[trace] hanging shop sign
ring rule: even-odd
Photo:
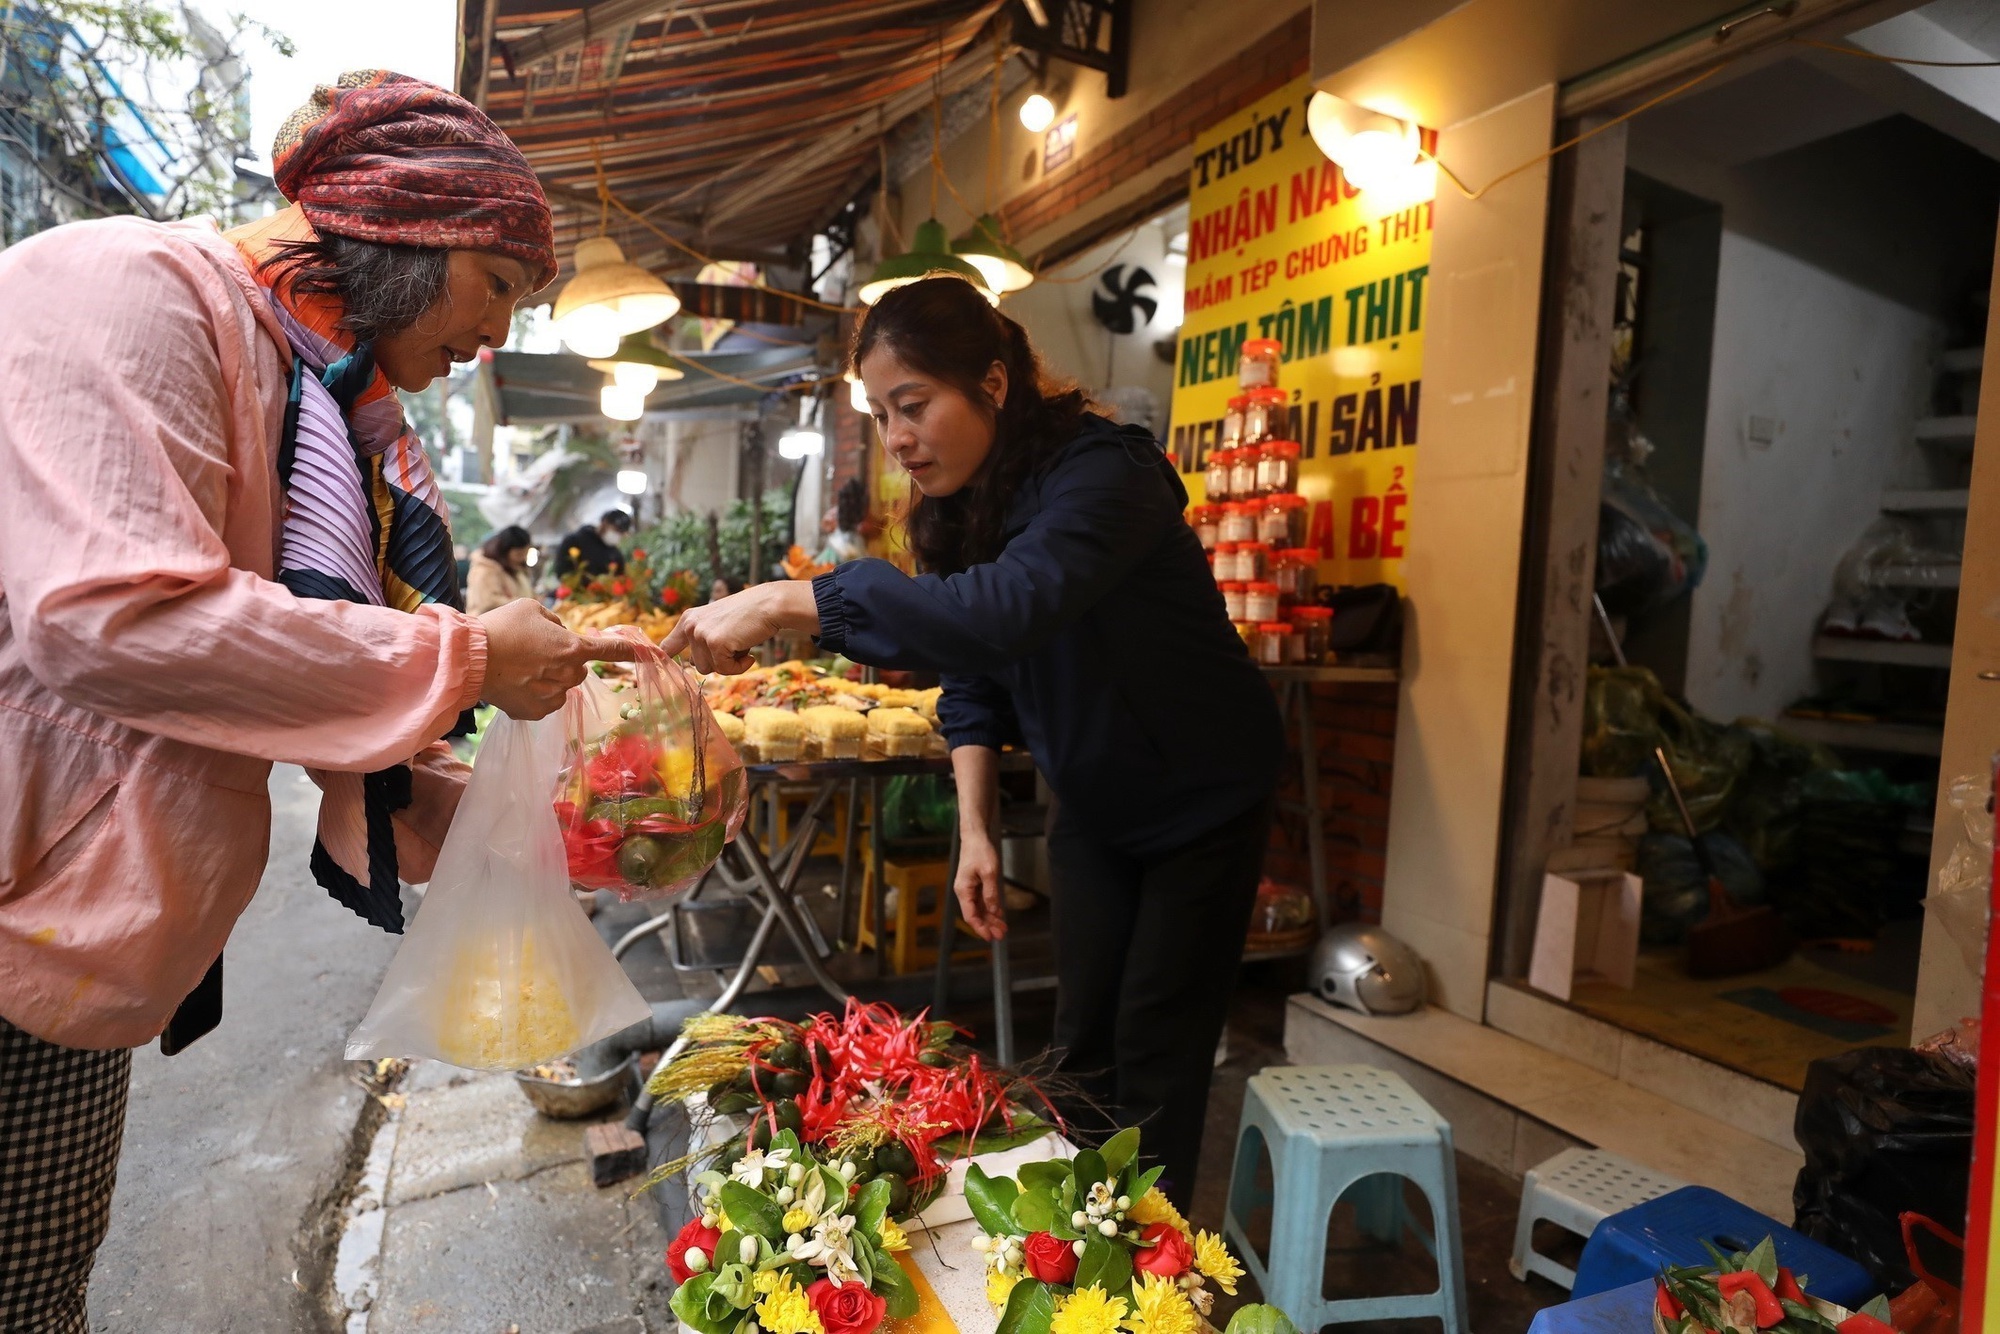
[[[1169,445],[1196,505],[1208,501],[1204,480],[1210,454],[1222,444],[1231,399],[1239,396],[1239,361],[1245,341],[1274,339],[1280,348],[1278,384],[1286,396],[1282,437],[1299,446],[1297,491],[1308,499],[1307,545],[1317,554],[1321,583],[1402,585],[1422,404],[1422,352],[1428,285],[1435,169],[1425,162],[1382,187],[1359,192],[1315,145],[1305,125],[1311,82],[1303,77],[1200,134],[1194,143],[1184,321],[1179,332]]]

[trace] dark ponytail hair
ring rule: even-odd
[[[995,443],[983,467],[961,491],[942,499],[915,495],[907,519],[908,540],[922,570],[949,575],[998,556],[1006,510],[1018,489],[1076,435],[1091,404],[1081,390],[1046,373],[1022,325],[994,308],[973,284],[954,275],[937,274],[889,291],[864,315],[851,341],[849,365],[856,373],[865,356],[884,347],[904,364],[959,391],[994,422]],[[1004,403],[995,410],[982,382],[996,361],[1006,369],[1008,385]]]

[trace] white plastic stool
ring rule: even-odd
[[[1526,1172],[1510,1270],[1515,1279],[1525,1282],[1529,1273],[1539,1274],[1567,1290],[1574,1286],[1576,1272],[1532,1250],[1533,1228],[1537,1221],[1550,1221],[1587,1240],[1598,1224],[1609,1216],[1681,1188],[1686,1183],[1661,1175],[1615,1154],[1593,1149],[1569,1148]]]

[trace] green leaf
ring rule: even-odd
[[[1074,1210],[1066,1212],[1058,1208],[1053,1215],[1050,1226],[1047,1230],[1054,1236],[1064,1241],[1076,1241],[1083,1236],[1082,1232],[1072,1225],[1071,1220]]]
[[[1135,1158],[1140,1140],[1140,1131],[1135,1127],[1128,1127],[1120,1131],[1103,1145],[1100,1151],[1108,1175],[1120,1174]]]
[[[1085,1149],[1078,1152],[1073,1161],[1072,1171],[1077,1183],[1080,1198],[1096,1183],[1106,1180],[1109,1176],[1105,1158],[1095,1150]]]
[[[1123,1295],[1131,1283],[1133,1268],[1131,1253],[1125,1247],[1100,1233],[1086,1238],[1084,1254],[1080,1257],[1074,1285],[1079,1290],[1095,1285],[1111,1296]]]
[[[1163,1171],[1163,1166],[1156,1166],[1145,1171],[1136,1179],[1128,1193],[1130,1198],[1135,1202],[1142,1197],[1152,1188]]]
[[[1270,1305],[1250,1304],[1239,1308],[1229,1322],[1223,1334],[1299,1334],[1297,1328],[1281,1309]]]
[[[1012,1216],[1019,1229],[1029,1233],[1049,1230],[1054,1220],[1056,1208],[1054,1197],[1047,1190],[1025,1190],[1012,1201]]]
[[[1886,1295],[1878,1294],[1861,1309],[1860,1313],[1868,1315],[1885,1323],[1889,1323],[1891,1319],[1891,1311]]]
[[[783,1211],[773,1200],[733,1179],[724,1183],[722,1189],[722,1205],[729,1222],[736,1230],[757,1235],[776,1243],[783,1235],[782,1223]]]
[[[1011,1211],[1013,1203],[1021,1192],[1013,1177],[989,1178],[976,1163],[967,1168],[965,1183],[965,1195],[971,1211],[985,1233],[992,1236],[1023,1235],[1023,1231],[1015,1222]]]
[[[871,1239],[880,1236],[880,1224],[887,1211],[891,1194],[889,1182],[880,1178],[873,1178],[862,1188],[854,1201],[853,1210],[857,1220],[854,1232],[864,1234]]]
[[[1048,1334],[1055,1309],[1055,1297],[1051,1288],[1040,1280],[1025,1277],[1014,1286],[994,1334]]]
[[[712,1291],[713,1271],[693,1277],[677,1288],[669,1305],[679,1319],[700,1334],[730,1334],[738,1322],[737,1312],[724,1298],[721,1303],[727,1310],[726,1316],[718,1318],[710,1314],[710,1299],[716,1295]]]
[[[1042,1138],[1049,1132],[1047,1123],[1032,1115],[1017,1111],[1014,1116],[1014,1128],[1010,1131],[1003,1122],[972,1135],[956,1134],[939,1139],[934,1146],[940,1157],[947,1161],[975,1154],[996,1153],[1025,1146]]]
[[[1057,1190],[1070,1175],[1070,1165],[1063,1160],[1031,1162],[1024,1164],[1018,1169],[1018,1178],[1022,1189],[1031,1191],[1040,1189]]]
[[[885,1255],[876,1270],[874,1289],[887,1303],[886,1316],[890,1319],[907,1319],[917,1314],[920,1302],[917,1291],[894,1256]]]
[[[1767,1235],[1753,1249],[1747,1256],[1745,1267],[1755,1271],[1767,1286],[1776,1284],[1778,1267],[1773,1238]]]

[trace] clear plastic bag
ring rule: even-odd
[[[1974,977],[1982,974],[1987,940],[1995,818],[1988,806],[1990,784],[1982,774],[1963,774],[1952,781],[1947,790],[1947,801],[1960,815],[1962,832],[1945,864],[1940,868],[1933,891],[1923,902],[1928,913],[1939,921]]]
[[[679,665],[647,644],[629,674],[591,677],[570,693],[563,712],[566,744],[555,806],[572,882],[582,887],[613,890],[626,900],[668,898],[693,889],[741,827],[747,808],[747,775],[695,682]]]
[[[420,1056],[471,1069],[510,1070],[546,1062],[650,1017],[651,1010],[570,893],[561,836],[550,801],[563,751],[564,728],[557,716],[530,725],[502,716],[491,723],[441,851],[431,884],[368,1012],[347,1041],[347,1060]]]

